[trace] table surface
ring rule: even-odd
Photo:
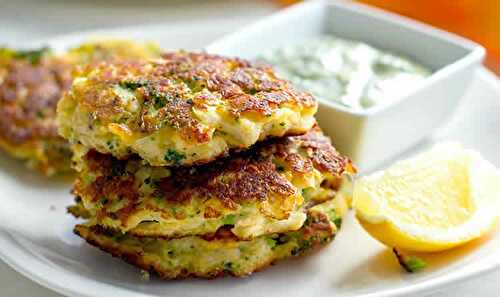
[[[148,0],[144,1],[126,0],[109,0],[105,1],[93,0],[80,1],[50,0],[30,0],[12,1],[0,0],[0,45],[5,44],[11,45],[20,44],[31,39],[40,39],[76,31],[127,26],[142,24],[152,24],[161,22],[177,23],[195,19],[200,20],[217,19],[224,18],[228,20],[234,20],[235,24],[240,24],[243,17],[250,21],[268,14],[277,9],[270,1],[260,0],[255,1],[235,0],[212,0],[208,1],[194,0]],[[22,276],[0,261],[0,295],[7,297],[13,296],[20,297],[36,296],[41,297],[62,297],[62,296],[40,286]],[[431,297],[482,297],[497,296],[500,289],[500,271],[461,284],[444,292],[436,293]]]

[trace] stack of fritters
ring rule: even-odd
[[[71,86],[72,79],[71,74],[72,70],[79,65],[103,60],[159,57],[159,50],[155,45],[147,43],[143,44],[124,40],[102,40],[83,44],[62,54],[55,54],[47,48],[25,51],[0,48],[0,147],[13,156],[20,159],[27,160],[29,166],[37,169],[47,175],[70,170],[71,151],[66,141],[58,135],[56,124],[56,106],[63,92]]]
[[[73,143],[75,168],[80,172],[73,189],[77,202],[69,208],[71,213],[87,220],[85,224],[75,226],[75,232],[90,243],[137,266],[166,278],[196,277],[213,277],[226,273],[238,276],[247,275],[278,260],[303,253],[311,248],[331,241],[339,227],[347,205],[336,193],[341,183],[343,174],[352,170],[349,160],[338,154],[314,122],[317,104],[310,94],[293,89],[287,82],[277,78],[269,67],[238,59],[182,51],[164,54],[161,60],[105,63],[82,70],[58,106],[58,117],[61,134]]]

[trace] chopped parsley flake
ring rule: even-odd
[[[171,162],[175,164],[179,164],[181,161],[185,159],[185,155],[174,150],[170,149],[166,152],[166,153],[164,157],[165,161]]]
[[[113,238],[113,240],[117,242],[121,242],[125,240],[126,238],[127,240],[127,235],[125,234],[117,234],[119,235],[115,235]]]
[[[166,106],[167,100],[165,97],[157,96],[159,97],[154,97],[154,106],[156,109],[160,109]]]
[[[147,85],[147,83],[142,81],[121,81],[119,84],[121,87],[126,88],[133,91],[139,88]]]
[[[223,218],[222,223],[225,225],[234,225],[236,222],[236,215],[232,214],[229,214],[227,215]]]
[[[337,228],[338,229],[340,229],[342,222],[342,218],[340,217],[336,217],[333,221],[333,222]]]
[[[329,219],[334,223],[338,230],[339,229],[340,229],[342,222],[342,217],[338,215],[336,211],[334,210],[332,210],[328,212]]]
[[[156,109],[159,109],[165,107],[169,99],[165,95],[151,87],[151,86],[148,81],[140,80],[136,81],[121,81],[119,84],[121,87],[134,91],[139,88],[144,87],[148,95],[148,97],[152,99],[153,104]]]
[[[407,261],[406,264],[411,272],[416,272],[426,267],[426,263],[421,259],[417,257],[413,256],[409,256]]]
[[[233,263],[231,262],[225,262],[224,265],[224,271],[227,272],[231,272],[233,269]]]
[[[394,247],[393,251],[396,256],[399,263],[407,272],[414,273],[420,271],[426,267],[427,265],[425,261],[415,256],[409,256],[404,254],[400,251]]]
[[[311,192],[312,188],[311,187],[307,187],[307,188],[302,189],[301,193],[302,195],[305,199],[309,199],[312,191]]]
[[[264,240],[266,240],[266,243],[271,247],[269,248],[274,248],[277,244],[276,240],[272,238],[268,237]]]
[[[107,143],[106,143],[109,149],[114,149],[114,145],[111,141],[107,141]]]

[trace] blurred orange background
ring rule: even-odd
[[[500,76],[500,0],[358,0],[361,2],[379,7],[406,16],[419,20],[469,38],[481,44],[487,48],[488,52],[486,65]],[[289,0],[279,0],[282,4],[287,5],[299,1]]]

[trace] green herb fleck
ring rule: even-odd
[[[282,127],[283,127],[287,124],[285,122],[281,122],[279,125]]]
[[[159,96],[154,98],[154,106],[156,109],[160,109],[166,106],[167,100],[165,97],[161,97]]]
[[[337,228],[338,229],[340,229],[342,223],[342,219],[341,217],[337,217],[333,219],[333,222]]]
[[[283,172],[285,170],[284,166],[280,165],[276,165],[276,169],[280,172]]]
[[[226,225],[234,225],[236,222],[236,215],[232,214],[229,214],[225,216],[224,217],[222,221],[223,224]]]
[[[170,149],[166,152],[166,153],[164,157],[165,161],[171,162],[177,165],[184,159],[185,159],[185,155],[174,150]]]
[[[147,83],[143,81],[122,81],[118,83],[122,87],[133,91],[141,87],[143,87],[147,85]]]
[[[309,240],[304,240],[301,244],[301,251],[304,251],[312,247],[312,242]]]
[[[340,229],[342,222],[342,217],[338,215],[336,211],[335,210],[331,210],[328,212],[328,216],[330,220],[334,223],[338,230],[339,229]]]
[[[376,74],[382,74],[380,75],[386,74],[388,74],[397,70],[399,69],[396,69],[401,67],[395,67],[395,65],[390,64],[382,62],[383,61],[377,61],[373,66],[373,68]],[[405,69],[400,69],[403,70]]]
[[[108,203],[109,201],[106,197],[102,197],[100,201],[102,205],[104,205]]]
[[[403,254],[402,252],[395,248],[393,248],[393,251],[399,263],[406,271],[410,273],[414,273],[420,271],[426,267],[427,265],[425,261],[415,256],[411,256]]]
[[[114,241],[119,242],[120,242],[124,241],[127,237],[127,235],[125,234],[119,234],[113,237]]]
[[[270,247],[271,249],[275,247],[277,245],[277,241],[275,239],[268,237],[264,239],[266,240],[266,242]]]
[[[421,259],[417,257],[413,256],[410,256],[407,261],[407,265],[410,271],[412,272],[416,272],[426,267],[426,263]]]
[[[224,272],[231,272],[233,268],[233,263],[231,262],[225,262],[224,265]]]
[[[107,143],[106,143],[109,149],[114,149],[114,145],[111,141],[107,141]]]
[[[309,199],[310,197],[312,188],[311,187],[307,187],[307,188],[302,189],[301,193],[302,195],[305,199]]]

